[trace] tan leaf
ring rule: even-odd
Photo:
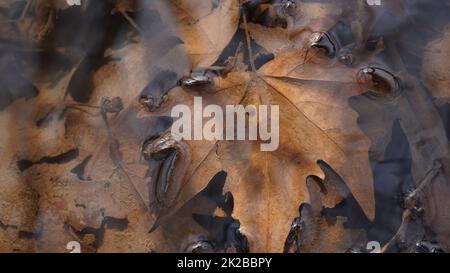
[[[223,50],[230,41],[237,29],[239,18],[239,5],[238,0],[215,1],[211,0],[196,0],[192,1],[186,0],[176,0],[171,3],[170,7],[175,15],[175,22],[180,30],[181,38],[184,42],[186,47],[187,53],[191,58],[193,67],[209,66],[217,59]]]

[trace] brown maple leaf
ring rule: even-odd
[[[420,44],[427,48],[423,67],[411,65],[393,45],[397,34],[402,30],[410,11],[402,5],[383,7],[400,20],[385,20],[384,14],[360,1],[301,1],[175,0],[171,1],[132,1],[84,2],[82,7],[67,7],[64,0],[25,8],[18,22],[0,19],[0,27],[10,32],[19,27],[9,46],[1,47],[1,71],[13,70],[14,77],[1,79],[6,91],[2,91],[0,148],[5,162],[0,168],[1,185],[5,190],[0,193],[0,251],[64,251],[68,241],[80,241],[83,252],[225,252],[338,252],[366,250],[367,239],[382,237],[386,251],[413,251],[429,236],[428,229],[444,248],[448,248],[448,167],[448,138],[439,111],[448,100],[447,33]],[[173,122],[171,110],[182,103],[192,110],[195,97],[202,97],[204,106],[214,104],[225,110],[226,105],[279,105],[279,148],[271,152],[261,151],[262,140],[176,140],[170,133]],[[393,178],[376,169],[389,164],[388,159],[394,161],[394,171],[384,169]],[[30,61],[21,51],[43,60],[24,69]],[[394,200],[397,193],[405,195],[403,208]],[[393,146],[409,147],[397,158]],[[426,90],[414,73],[421,70]],[[68,31],[80,36],[66,41]],[[72,27],[86,18],[79,31]],[[445,100],[434,102],[428,94]],[[275,125],[276,119],[269,118],[269,123]],[[379,26],[381,34],[371,30]],[[407,54],[416,50],[406,47]],[[29,43],[37,37],[38,44]],[[16,79],[24,84],[10,83]]]

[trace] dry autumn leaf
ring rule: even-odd
[[[68,6],[66,1],[0,1],[0,26],[3,30],[0,45],[0,123],[2,127],[0,146],[4,161],[0,169],[0,252],[65,252],[68,241],[80,242],[82,252],[367,252],[371,242],[378,242],[384,252],[437,252],[450,250],[450,229],[448,203],[449,184],[448,109],[448,12],[448,3],[414,3],[398,0],[378,8],[361,1],[226,0],[116,1],[84,1],[81,6]],[[204,107],[215,105],[221,111],[236,105],[253,107],[278,106],[279,115],[248,112],[244,115],[245,131],[251,127],[268,125],[272,131],[271,139],[223,139],[217,138],[179,139],[171,132],[177,121],[172,112],[180,105],[195,116],[186,117],[195,124],[199,96]],[[265,151],[260,148],[277,138],[275,150]],[[226,129],[215,124],[215,133],[227,134]],[[428,34],[422,36],[413,31],[418,27]],[[205,125],[211,116],[200,116]]]

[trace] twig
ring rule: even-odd
[[[415,190],[410,194],[409,195],[406,201],[409,204],[406,204],[410,206],[414,204],[420,196],[426,189],[430,184],[431,182],[440,171],[442,167],[442,163],[436,160],[432,168],[426,173],[424,177],[417,185]]]
[[[407,230],[409,224],[411,220],[411,216],[412,214],[410,210],[405,210],[402,216],[402,222],[397,232],[391,240],[382,248],[381,253],[386,253],[389,248],[393,245],[397,243],[402,236],[403,238]]]
[[[26,15],[31,7],[31,5],[35,4],[34,3],[34,0],[29,0],[26,4],[26,5],[23,10],[21,14],[20,19],[23,19]]]
[[[120,153],[117,140],[113,134],[108,120],[107,113],[103,108],[101,111],[101,116],[107,129],[109,146],[110,150],[110,156],[112,161],[116,168],[116,170],[111,174],[111,178],[113,176],[115,171],[117,170],[123,174],[134,193],[139,200],[143,208],[148,212],[150,212],[145,202],[143,197],[134,184],[132,179],[128,173],[125,169]]]
[[[244,10],[243,15],[244,27],[246,38],[247,47],[249,56],[249,59],[251,66],[253,72],[256,72],[256,67],[254,63],[253,54],[251,46],[251,42],[249,33],[248,29],[247,18]]]
[[[383,247],[381,252],[384,253],[394,244],[398,242],[400,238],[404,237],[411,220],[413,213],[410,211],[413,210],[421,195],[425,190],[431,183],[436,176],[441,171],[442,167],[442,163],[436,160],[433,167],[426,173],[424,177],[417,185],[416,189],[412,193],[408,195],[407,200],[405,200],[406,208],[403,214],[402,219],[402,223],[398,231],[390,241]]]
[[[141,29],[139,27],[134,21],[126,12],[127,11],[125,11],[121,9],[119,9],[120,12],[124,17],[132,26],[134,28],[140,33],[142,33]]]
[[[128,183],[131,187],[138,199],[144,209],[148,212],[149,210],[145,202],[143,197],[138,190],[134,184],[132,179],[128,173],[123,165],[122,158],[121,158],[117,140],[114,136],[107,116],[108,112],[105,108],[104,105],[100,106],[96,106],[88,104],[71,104],[66,107],[66,109],[74,109],[88,114],[94,116],[100,115],[104,123],[107,130],[108,138],[110,153],[110,157],[113,162],[115,169],[111,176],[112,177],[117,170],[121,172],[125,177]],[[99,113],[95,115],[91,114],[81,107],[85,107],[93,109],[100,109]]]

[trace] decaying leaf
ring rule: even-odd
[[[69,6],[66,1],[0,0],[0,149],[3,160],[0,171],[0,252],[65,252],[68,241],[79,241],[84,252],[367,252],[371,242],[378,242],[384,252],[437,252],[450,250],[449,193],[449,131],[448,30],[450,5],[444,1],[392,1],[380,7],[369,6],[365,1],[224,0],[120,1],[82,1],[82,6]],[[228,106],[278,106],[280,116],[256,116],[249,112],[244,117],[247,131],[253,125],[260,126],[267,121],[272,130],[280,130],[277,148],[272,151],[261,151],[267,139],[224,140],[215,138],[180,139],[171,133],[174,125],[173,108],[182,105],[193,113],[199,96],[204,106],[215,105],[225,111]],[[200,117],[205,124],[211,117]]]
[[[171,2],[170,8],[175,16],[173,23],[180,29],[181,37],[186,47],[187,54],[189,55],[194,67],[199,66],[209,66],[218,58],[220,54],[229,42],[236,31],[239,19],[239,4],[238,0],[217,1],[213,0],[209,1],[197,0],[192,1],[188,0],[180,0]]]

